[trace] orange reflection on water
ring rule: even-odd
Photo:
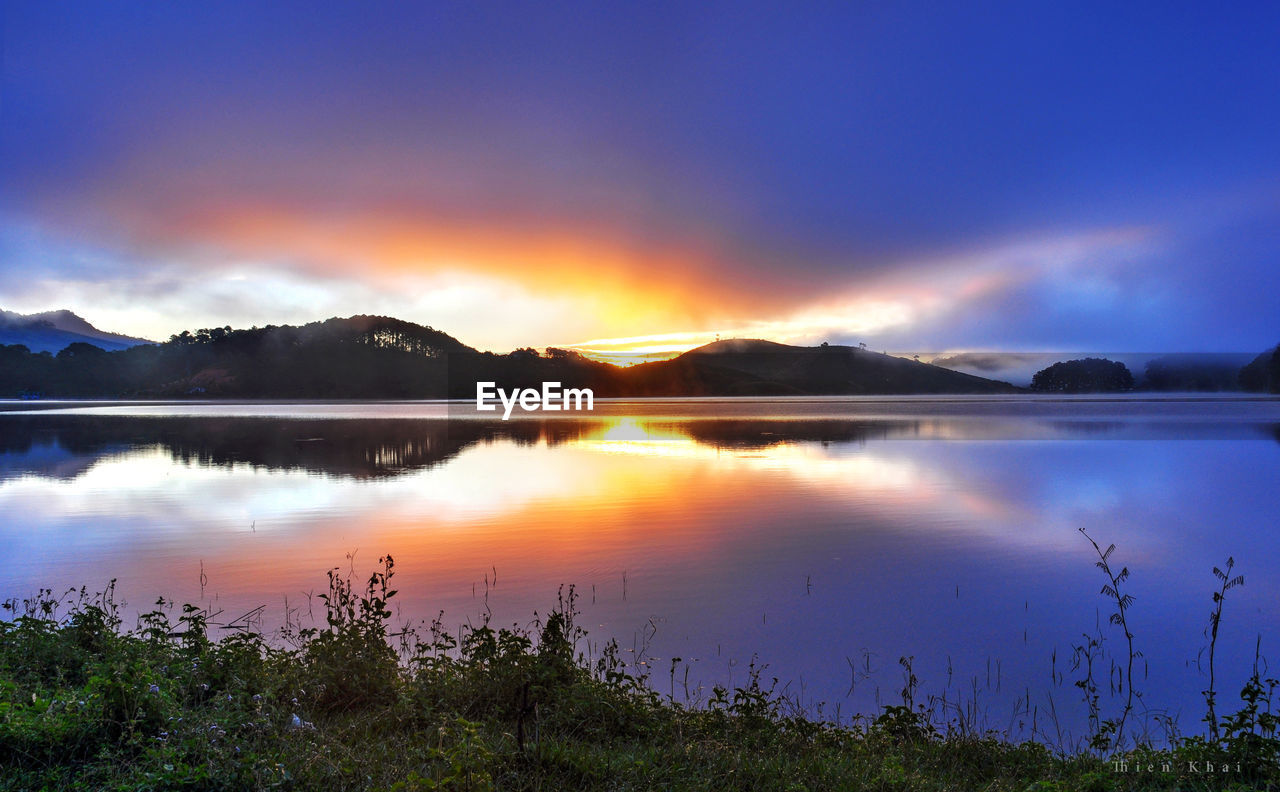
[[[96,520],[128,514],[133,524],[117,531],[88,530],[96,552],[60,560],[127,580],[135,593],[195,599],[202,569],[213,591],[242,603],[321,589],[324,571],[354,554],[350,569],[364,571],[384,552],[398,558],[407,602],[416,613],[439,604],[465,607],[473,585],[500,572],[505,589],[543,595],[562,582],[615,580],[653,570],[684,580],[733,576],[744,561],[775,553],[779,540],[803,547],[811,534],[838,532],[854,543],[869,526],[901,532],[958,531],[999,536],[1018,512],[995,493],[970,488],[955,472],[900,444],[864,442],[899,432],[912,443],[932,433],[913,423],[900,429],[796,422],[735,422],[622,416],[577,423],[553,422],[508,436],[468,435],[457,452],[390,475],[373,476],[339,461],[329,461],[340,474],[241,463],[205,464],[155,446],[99,457],[69,486],[61,480],[33,477],[0,483],[0,503],[36,511],[73,538]],[[363,459],[405,459],[379,450],[394,435],[376,435],[378,445],[355,452]],[[831,443],[799,439],[814,434],[841,438]],[[64,572],[83,583],[83,571],[60,569]],[[445,436],[431,441],[453,449]]]
[[[439,594],[465,591],[496,568],[507,585],[541,593],[560,582],[620,577],[624,571],[656,566],[683,568],[688,575],[706,574],[710,568],[731,569],[735,558],[756,553],[762,536],[776,537],[780,521],[798,536],[818,526],[856,533],[864,520],[888,521],[910,512],[956,508],[947,477],[904,456],[786,441],[746,448],[717,446],[695,440],[679,425],[624,418],[603,421],[572,440],[554,444],[545,438],[530,444],[495,441],[472,446],[441,467],[372,485],[325,482],[327,506],[318,513],[287,512],[257,523],[257,553],[246,557],[240,544],[227,544],[223,553],[211,546],[205,564],[235,588],[247,591],[262,575],[285,576],[295,587],[314,587],[318,571],[359,547],[368,563],[376,553],[394,552],[406,578],[401,590]],[[976,495],[970,504],[986,508]]]
[[[820,681],[825,695],[841,696],[848,686],[845,659],[868,647],[885,659],[910,654],[955,666],[979,670],[994,652],[1035,679],[1058,641],[1095,623],[1097,572],[1074,527],[1089,525],[1120,545],[1149,624],[1193,624],[1204,602],[1197,590],[1170,590],[1167,579],[1193,579],[1223,550],[1223,525],[1254,526],[1225,534],[1229,551],[1259,567],[1256,601],[1245,603],[1266,625],[1274,624],[1274,581],[1275,444],[1271,433],[1224,423],[1204,442],[1170,442],[1163,427],[1063,422],[1053,403],[998,420],[965,401],[902,402],[787,400],[758,416],[754,401],[658,402],[606,405],[594,417],[500,423],[413,415],[355,421],[321,417],[35,417],[11,421],[0,466],[0,537],[9,552],[0,562],[3,595],[27,595],[38,585],[100,587],[116,576],[133,612],[148,609],[158,595],[205,604],[225,620],[265,604],[264,627],[279,625],[286,607],[319,616],[326,569],[337,566],[363,579],[384,552],[397,558],[398,619],[430,618],[443,609],[450,624],[492,615],[501,626],[553,606],[559,585],[577,583],[592,636],[627,639],[637,626],[656,624],[667,656],[743,662],[758,652],[786,676]],[[1196,650],[1176,632],[1151,631],[1168,679]],[[724,682],[732,671],[720,665],[702,678]]]

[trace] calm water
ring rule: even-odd
[[[1280,656],[1280,400],[1204,399],[1012,399],[711,400],[602,403],[594,415],[503,423],[459,418],[444,404],[0,404],[0,597],[29,595],[40,587],[102,586],[113,577],[133,610],[164,597],[207,604],[228,620],[260,604],[269,627],[325,586],[324,570],[338,565],[366,576],[381,553],[396,556],[402,619],[479,620],[488,609],[498,624],[525,623],[554,604],[559,585],[575,583],[592,643],[613,636],[650,669],[659,691],[695,695],[715,682],[742,683],[753,657],[805,704],[841,718],[901,700],[901,656],[912,657],[921,692],[961,700],[991,728],[1077,737],[1083,722],[1071,647],[1100,630],[1108,656],[1118,658],[1123,636],[1106,624],[1107,605],[1082,526],[1130,568],[1143,709],[1175,716],[1185,731],[1198,731],[1206,677],[1196,668],[1214,582],[1210,570],[1233,555],[1247,583],[1228,598],[1219,647],[1220,702],[1232,702],[1252,663],[1259,634],[1263,655]],[[1103,660],[1104,717],[1119,711],[1107,695]]]

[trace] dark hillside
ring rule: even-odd
[[[1015,393],[1009,384],[860,349],[840,346],[798,347],[763,341],[723,341],[696,349],[674,359],[622,368],[589,359],[573,351],[523,349],[504,355],[478,352],[439,330],[387,317],[355,316],[309,324],[236,330],[226,327],[179,333],[163,343],[109,352],[87,343],[72,344],[55,355],[15,345],[0,347],[0,398],[58,398],[177,398],[374,399],[475,398],[477,381],[492,381],[502,388],[539,388],[542,382],[560,382],[564,388],[591,388],[597,397]]]
[[[765,341],[737,339],[717,342],[689,351],[675,361],[687,360],[747,374],[763,382],[813,395],[907,394],[957,394],[1010,393],[1018,390],[1009,384],[855,347],[839,346],[797,347]]]
[[[1242,390],[1260,392],[1280,392],[1280,345],[1270,350],[1262,353],[1240,370],[1239,377],[1239,383]]]

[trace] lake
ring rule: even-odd
[[[590,651],[614,636],[657,690],[680,699],[705,700],[712,684],[745,684],[752,662],[810,714],[842,720],[902,701],[906,663],[918,681],[910,696],[970,725],[1072,745],[1088,730],[1072,648],[1101,638],[1094,662],[1104,718],[1120,712],[1108,681],[1126,661],[1123,632],[1107,622],[1114,605],[1099,593],[1104,579],[1082,527],[1128,569],[1141,721],[1158,738],[1168,718],[1187,734],[1202,731],[1205,633],[1216,583],[1212,571],[1232,557],[1246,584],[1227,594],[1218,646],[1219,712],[1233,709],[1256,654],[1280,658],[1280,405],[1275,398],[873,398],[598,401],[595,413],[494,421],[443,403],[0,403],[0,598],[31,596],[38,588],[103,587],[113,578],[132,615],[161,597],[205,605],[225,623],[257,609],[264,629],[318,612],[328,568],[367,577],[382,553],[396,557],[397,619],[526,624],[555,605],[561,585],[574,585]]]

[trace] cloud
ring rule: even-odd
[[[481,7],[298,8],[234,3],[213,8],[155,3],[123,13],[27,5],[6,17],[0,131],[0,231],[9,254],[0,263],[0,301],[10,308],[109,310],[120,331],[162,335],[194,323],[281,322],[358,312],[388,312],[442,327],[484,347],[685,334],[684,344],[719,333],[767,335],[784,340],[865,340],[878,348],[1062,345],[1095,340],[1175,348],[1202,337],[1259,347],[1278,333],[1276,250],[1277,103],[1271,100],[1273,12],[1253,9],[1178,20],[1135,39],[1129,14],[1074,15],[1046,9],[991,19],[967,10],[867,9],[850,3],[808,15],[717,8],[492,10]],[[1213,194],[1231,194],[1210,212],[1191,204]],[[1200,58],[1186,57],[1187,36],[1202,44]],[[1097,57],[1078,58],[1080,42],[1094,42]]]
[[[53,304],[90,305],[103,326],[160,338],[196,323],[202,326],[301,322],[350,313],[386,313],[446,329],[470,344],[501,350],[526,345],[567,345],[599,352],[648,353],[692,348],[717,337],[761,337],[795,343],[913,340],[916,348],[965,337],[956,331],[982,313],[1004,328],[1025,318],[1014,303],[1053,285],[1082,306],[1119,300],[1112,278],[1132,260],[1151,255],[1154,233],[1144,228],[1118,228],[1026,238],[986,247],[883,262],[822,278],[821,288],[787,290],[778,278],[766,283],[734,275],[733,264],[707,251],[641,250],[608,240],[521,228],[519,222],[495,227],[443,227],[360,211],[325,214],[244,209],[222,213],[178,211],[128,230],[129,241],[113,248],[70,245],[59,234],[12,230],[3,238],[8,260],[27,263],[40,277],[6,277],[2,296],[10,308],[31,310]]]

